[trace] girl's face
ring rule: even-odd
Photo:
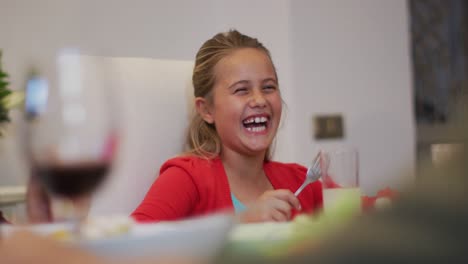
[[[228,148],[238,153],[249,156],[263,154],[271,144],[276,134],[280,121],[282,109],[282,101],[274,68],[267,54],[260,50],[252,48],[244,48],[235,51],[218,62],[214,69],[215,79],[213,90],[213,104],[207,107],[209,114],[204,116],[206,121],[214,124],[222,142],[223,149]]]

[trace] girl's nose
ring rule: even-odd
[[[266,100],[262,92],[258,91],[255,90],[252,94],[252,95],[249,102],[249,106],[252,107],[262,107],[266,106]]]

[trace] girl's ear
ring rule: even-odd
[[[200,97],[196,97],[198,98],[195,98],[195,107],[198,113],[202,118],[204,121],[210,124],[214,124],[214,120],[212,112],[208,103],[205,98]]]

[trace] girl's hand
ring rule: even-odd
[[[301,206],[299,201],[290,190],[280,189],[276,190],[267,191],[260,196],[257,201],[244,212],[239,215],[241,222],[262,222],[273,221],[282,222],[290,220],[291,214],[292,209],[301,210]]]

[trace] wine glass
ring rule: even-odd
[[[53,220],[81,220],[86,217],[89,204],[92,194],[104,180],[110,169],[115,154],[117,142],[117,129],[112,88],[108,76],[108,66],[103,58],[80,55],[77,50],[62,50],[55,58],[44,63],[29,78],[26,89],[25,111],[28,120],[27,139],[28,157],[31,163],[32,173],[49,195],[51,202]]]

